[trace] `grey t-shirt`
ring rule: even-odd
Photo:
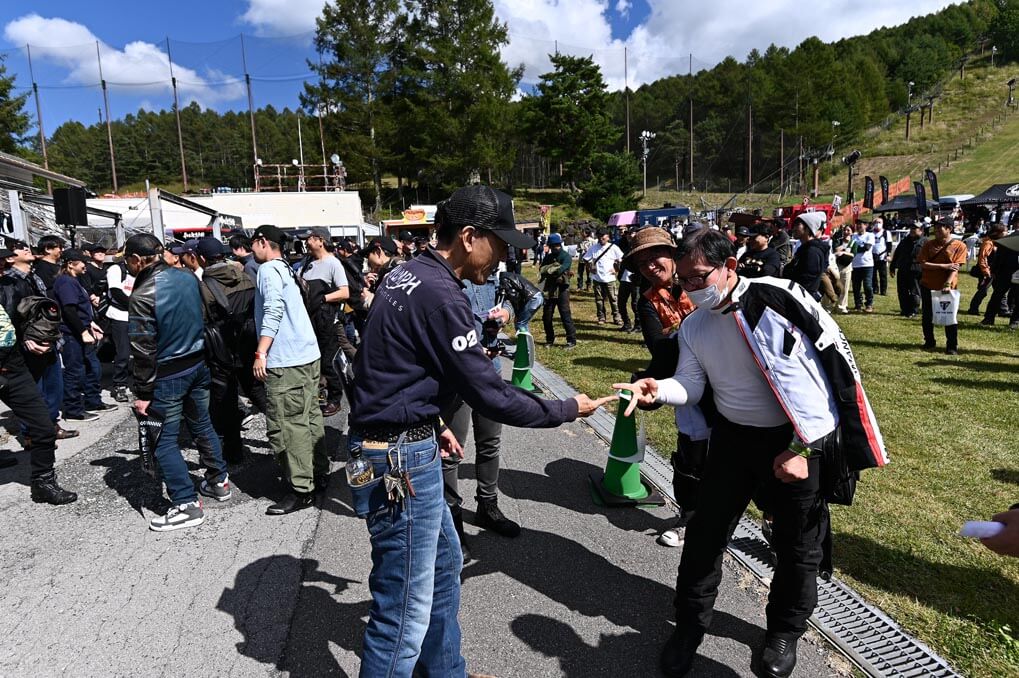
[[[331,254],[320,260],[312,260],[308,268],[304,272],[302,276],[306,281],[317,280],[322,280],[332,284],[336,289],[348,285],[346,274],[339,259]]]

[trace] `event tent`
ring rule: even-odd
[[[914,211],[918,209],[917,200],[915,194],[901,194],[874,208],[872,212],[879,213],[910,211]],[[939,208],[938,202],[927,200],[927,209],[931,212]]]
[[[961,204],[968,206],[1019,202],[1019,183],[1009,183],[1007,184],[995,184],[980,194],[972,198],[962,201]]]

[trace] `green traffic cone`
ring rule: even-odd
[[[517,332],[516,343],[516,349],[512,371],[511,384],[528,391],[536,391],[533,384],[531,372],[533,367],[534,345],[533,336],[527,332]]]
[[[644,455],[642,446],[638,444],[636,421],[636,412],[628,416],[624,413],[633,395],[630,391],[621,391],[606,468],[600,478],[592,477],[592,484],[596,503],[611,506],[659,505],[665,503],[660,494],[642,480],[640,470]]]

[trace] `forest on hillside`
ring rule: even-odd
[[[864,132],[934,95],[945,78],[993,44],[1004,59],[1019,58],[1019,0],[971,0],[904,24],[829,44],[808,36],[794,50],[774,46],[750,53],[742,62],[731,56],[707,71],[669,76],[631,92],[608,93],[598,74],[580,73],[586,59],[562,59],[534,93],[514,102],[521,70],[500,60],[499,49],[508,39],[506,26],[497,20],[490,0],[380,0],[366,13],[355,0],[335,0],[318,21],[315,45],[323,55],[323,64],[308,64],[320,78],[295,97],[293,108],[264,107],[254,112],[259,157],[280,164],[298,157],[297,118],[301,112],[306,163],[321,161],[318,112],[323,114],[326,156],[336,151],[347,165],[349,181],[370,193],[412,188],[445,189],[477,178],[509,189],[568,185],[579,193],[594,180],[606,155],[626,152],[626,109],[629,102],[630,155],[640,156],[640,131],[655,131],[647,173],[703,190],[728,184],[746,189],[749,176],[770,189],[776,181],[783,141],[786,163],[795,163],[802,147],[805,154],[844,150]],[[191,104],[180,111],[185,158],[192,186],[252,186],[253,160],[248,110],[220,113]],[[119,184],[178,182],[181,168],[174,111],[139,111],[111,123]],[[47,141],[51,168],[83,179],[97,191],[112,186],[105,125],[68,122],[55,129]],[[25,97],[10,96],[12,78],[0,65],[0,147],[39,158],[39,149]],[[570,113],[585,103],[571,99],[571,87],[582,81],[597,90],[593,144],[570,145],[555,139],[569,136]],[[694,144],[691,164],[689,141],[692,107]],[[627,181],[636,164],[627,160]],[[395,177],[398,189],[381,177]]]

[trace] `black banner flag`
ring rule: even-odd
[[[882,196],[882,204],[889,202],[889,183],[887,178],[881,175],[879,178]]]
[[[928,216],[927,205],[926,192],[924,184],[921,182],[914,182],[914,186],[917,206],[916,209],[918,217],[921,218]]]
[[[927,181],[930,186],[931,194],[931,199],[935,202],[939,202],[939,193],[937,177],[934,171],[929,168],[925,170],[925,176]]]
[[[873,209],[874,205],[874,180],[869,176],[865,176],[865,188],[863,202],[863,207],[869,209]]]

